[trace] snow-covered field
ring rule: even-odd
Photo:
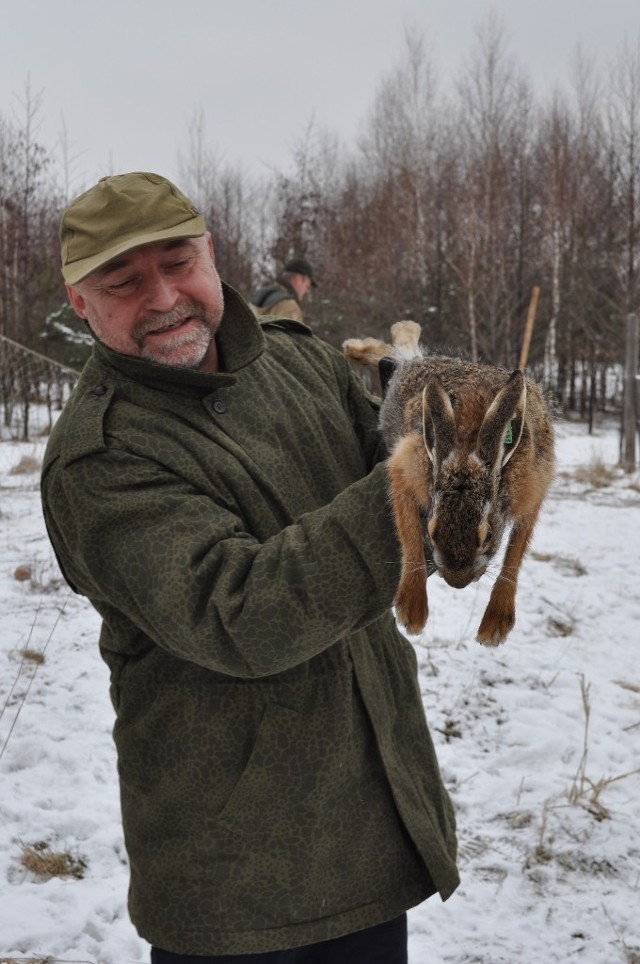
[[[585,964],[639,964],[640,953],[640,475],[613,470],[619,458],[616,427],[605,423],[590,437],[583,424],[558,423],[559,474],[521,574],[517,626],[501,649],[485,650],[473,641],[490,588],[489,576],[463,591],[454,591],[435,578],[430,580],[430,617],[424,636],[416,642],[426,709],[446,781],[458,811],[462,887],[445,905],[436,897],[410,913],[410,964],[546,964],[576,960]],[[74,597],[62,583],[47,542],[39,504],[38,473],[44,443],[1,442],[0,457],[0,960],[119,964],[148,961],[148,948],[129,923],[126,911],[127,869],[121,834],[107,672],[97,653],[98,618],[84,600]],[[43,879],[24,867],[20,857],[32,845],[70,854],[80,876]]]

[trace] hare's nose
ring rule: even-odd
[[[456,570],[444,569],[441,574],[447,583],[449,585],[453,588],[464,588],[477,577],[472,569]]]

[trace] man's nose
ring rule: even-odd
[[[170,310],[175,306],[178,294],[174,280],[158,270],[148,277],[145,290],[145,297],[146,307],[151,310],[160,311],[166,311]]]

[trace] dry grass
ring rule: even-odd
[[[38,842],[31,845],[21,844],[21,862],[26,869],[39,876],[48,879],[55,877],[72,877],[76,879],[82,879],[87,865],[82,859],[74,857],[68,851],[53,851],[47,842]]]
[[[549,635],[557,637],[566,637],[572,635],[575,630],[575,625],[573,621],[569,619],[564,619],[553,616],[550,616],[547,620],[547,630]]]
[[[619,477],[619,471],[618,467],[606,465],[600,457],[594,457],[591,462],[586,465],[577,467],[571,472],[566,471],[560,473],[560,476],[566,478],[572,478],[579,483],[588,486],[592,489],[597,489],[606,488],[614,483]]]
[[[0,957],[0,964],[62,964],[49,956],[45,957],[30,957],[26,958],[22,957],[18,958],[12,957]]]
[[[604,777],[593,781],[586,772],[589,749],[589,730],[591,715],[590,685],[586,680],[583,674],[579,674],[580,691],[584,720],[582,753],[571,785],[564,796],[566,802],[561,802],[558,798],[544,801],[539,836],[532,855],[526,859],[525,866],[530,867],[533,862],[545,863],[557,858],[553,848],[554,839],[549,830],[549,817],[553,812],[574,807],[581,807],[598,821],[611,819],[611,813],[601,799],[603,792],[613,784],[631,777],[640,775],[640,768],[610,777]]]
[[[14,579],[19,582],[26,582],[31,580],[32,576],[32,567],[28,564],[21,564],[17,566],[14,572]]]
[[[8,475],[19,475],[35,473],[40,471],[41,466],[41,462],[33,456],[24,455],[16,465],[9,470]],[[1,959],[0,964],[2,964]]]
[[[19,582],[28,583],[31,590],[44,593],[53,592],[64,586],[64,581],[52,560],[40,560],[35,558],[30,562],[19,564],[14,571],[14,579]]]
[[[73,960],[73,961],[56,958],[49,956],[25,957],[10,957],[4,956],[0,958],[0,964],[94,964],[94,962]]]
[[[17,650],[17,654],[24,660],[40,665],[44,663],[45,659],[44,654],[40,651],[25,648],[23,649]],[[0,964],[2,964],[1,960]]]
[[[571,787],[567,794],[569,804],[581,806],[597,820],[610,819],[610,813],[601,800],[601,795],[604,790],[614,783],[632,776],[640,774],[640,769],[610,777],[603,777],[595,781],[589,778],[586,773],[586,768],[589,746],[589,726],[591,714],[590,685],[586,681],[584,675],[580,674],[579,678],[584,717],[585,718],[582,755]]]
[[[636,947],[630,947],[621,935],[616,927],[606,906],[603,905],[604,912],[617,938],[613,943],[619,948],[624,956],[625,964],[640,964],[640,948]]]
[[[572,557],[546,552],[540,552],[533,550],[528,555],[533,559],[540,562],[551,562],[554,566],[565,574],[569,575],[582,576],[587,574],[587,569],[580,561]]]
[[[633,683],[622,680],[614,680],[613,682],[620,687],[630,691],[634,693],[640,694],[640,684]]]

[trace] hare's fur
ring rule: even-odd
[[[399,620],[411,633],[420,633],[428,618],[426,540],[433,556],[433,566],[449,584],[459,589],[482,576],[499,548],[506,528],[511,527],[502,567],[495,582],[476,639],[489,646],[501,644],[515,623],[515,602],[518,574],[554,471],[554,440],[551,416],[540,387],[518,370],[513,372],[452,357],[422,353],[418,345],[420,327],[413,322],[399,322],[391,328],[392,345],[372,339],[345,341],[343,348],[348,359],[363,364],[377,364],[383,356],[398,361],[380,410],[380,426],[389,450],[390,495],[402,553],[401,575],[394,602]]]

